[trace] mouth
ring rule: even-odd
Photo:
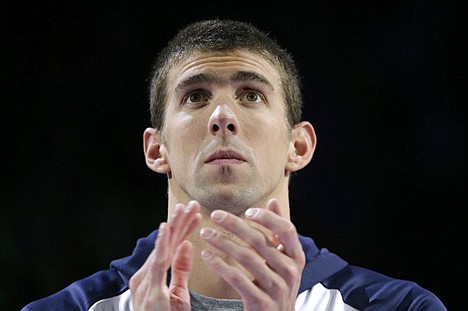
[[[246,162],[246,159],[240,154],[234,151],[230,150],[218,150],[210,155],[204,163],[221,165],[234,164],[240,164]]]

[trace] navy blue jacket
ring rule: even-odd
[[[314,242],[311,238],[299,236],[306,256],[306,264],[302,275],[301,282],[296,301],[296,310],[412,310],[443,311],[447,310],[443,304],[433,293],[413,282],[393,278],[374,271],[351,265],[326,249],[318,249]],[[84,311],[125,310],[133,310],[131,300],[131,293],[129,289],[129,281],[132,275],[142,266],[153,249],[157,231],[153,231],[149,236],[139,239],[132,255],[124,258],[112,261],[109,268],[77,281],[65,288],[52,295],[33,302],[24,307],[21,311],[80,310]]]

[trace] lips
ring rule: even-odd
[[[233,162],[246,162],[246,159],[240,154],[234,151],[230,150],[218,150],[209,156],[205,162],[205,163],[226,162],[232,161]]]

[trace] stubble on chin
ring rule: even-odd
[[[210,211],[219,210],[223,210],[236,215],[242,214],[256,202],[259,200],[257,188],[252,186],[247,182],[244,183],[236,184],[213,184],[207,187],[199,188],[198,191],[198,200],[200,204]],[[228,171],[230,168],[226,168]]]

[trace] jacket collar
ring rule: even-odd
[[[330,252],[325,248],[319,249],[311,238],[299,235],[299,238],[306,256],[306,263],[302,275],[299,293],[311,288],[316,284],[331,276],[345,267],[348,263],[336,255]],[[131,277],[144,263],[154,247],[157,234],[157,229],[147,236],[138,240],[135,248],[131,256],[126,257],[112,261],[110,267],[117,270],[127,285]]]

